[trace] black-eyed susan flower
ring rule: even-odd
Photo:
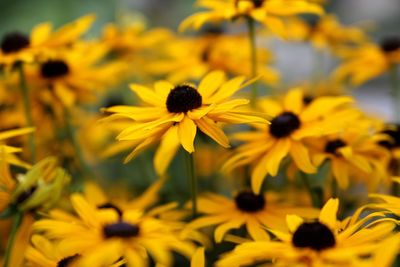
[[[262,195],[258,195],[249,190],[244,190],[237,193],[234,200],[221,195],[209,193],[203,196],[198,199],[199,209],[199,213],[205,214],[187,224],[189,228],[201,228],[203,227],[217,225],[213,235],[217,243],[223,240],[226,233],[233,229],[238,229],[242,226],[245,226],[247,231],[253,240],[269,240],[269,234],[265,231],[265,227],[276,229],[285,229],[285,220],[287,214],[298,214],[310,218],[314,218],[318,216],[317,210],[305,207],[294,207],[281,202],[277,194],[269,193]]]
[[[252,263],[272,260],[281,266],[356,266],[357,260],[373,255],[378,246],[377,242],[383,240],[391,235],[396,224],[390,219],[386,219],[379,216],[385,216],[379,213],[371,214],[361,219],[360,220],[358,211],[354,216],[341,221],[337,220],[337,215],[339,204],[338,199],[330,199],[324,206],[321,211],[318,220],[314,220],[308,221],[294,215],[289,215],[286,220],[290,232],[285,232],[269,229],[279,241],[264,241],[246,242],[237,246],[233,251],[222,258],[217,264],[217,266],[245,266]],[[374,222],[370,221],[375,218]]]
[[[31,245],[27,249],[25,253],[26,264],[31,267],[63,267],[67,266],[71,267],[76,266],[75,264],[81,255],[72,247],[68,248],[63,246],[58,242],[52,242],[43,236],[35,234],[31,239]],[[122,266],[124,262],[121,260],[114,264],[107,265],[107,267],[115,267]]]
[[[190,242],[179,239],[168,225],[157,219],[149,217],[143,217],[141,212],[137,210],[128,210],[120,214],[113,208],[98,209],[89,203],[80,194],[75,194],[71,196],[71,201],[74,208],[79,217],[71,216],[56,216],[52,219],[44,219],[35,223],[36,230],[43,231],[48,238],[59,240],[67,248],[75,248],[81,251],[81,257],[77,259],[77,266],[103,266],[108,264],[112,264],[123,258],[126,262],[127,266],[147,266],[150,254],[156,263],[165,266],[172,266],[172,250],[190,258],[195,249],[194,245]]]
[[[369,128],[370,124],[367,119],[366,125],[361,126],[362,122],[359,121],[350,127],[343,129],[343,132],[325,137],[308,140],[308,144],[312,155],[312,160],[315,165],[319,166],[326,161],[330,161],[331,174],[338,184],[340,188],[345,189],[349,187],[351,181],[361,181],[367,185],[370,190],[374,190],[382,182],[389,182],[382,179],[387,178],[387,168],[390,156],[385,150],[377,144],[377,136],[373,136]]]
[[[311,162],[309,152],[304,142],[305,137],[320,136],[334,133],[340,131],[343,126],[357,117],[358,113],[345,107],[352,102],[351,98],[345,96],[339,97],[320,97],[315,99],[307,105],[304,101],[304,96],[301,89],[295,89],[288,92],[282,101],[277,101],[270,99],[264,99],[259,102],[259,108],[272,117],[271,125],[255,125],[256,131],[243,132],[233,135],[234,139],[244,142],[233,153],[232,157],[225,163],[224,168],[226,172],[241,166],[248,165],[252,166],[251,178],[252,188],[256,193],[260,192],[263,181],[266,175],[276,176],[282,160],[290,155],[297,167],[302,171],[307,173],[311,173],[315,172],[316,168]]]
[[[332,14],[330,14],[308,21],[298,18],[290,18],[288,25],[288,39],[303,41],[309,41],[316,48],[320,50],[326,49],[328,48],[334,52],[342,47],[349,47],[366,43],[368,40],[366,33],[361,28],[354,26],[346,26],[341,24],[336,16]]]
[[[29,36],[17,31],[7,33],[2,38],[0,45],[0,63],[8,66],[12,66],[18,62],[32,62],[39,57],[40,58],[46,58],[57,54],[54,49],[65,47],[74,43],[83,34],[89,29],[94,20],[94,15],[88,15],[82,17],[71,23],[65,25],[56,31],[53,31],[53,26],[49,23],[43,23],[38,25],[34,28]]]
[[[92,41],[87,43],[82,43],[56,57],[43,61],[37,66],[33,66],[32,69],[27,69],[27,73],[33,92],[39,103],[46,104],[54,109],[61,107],[65,107],[70,108],[78,103],[83,104],[94,101],[95,95],[108,86],[112,86],[120,81],[122,70],[126,64],[118,62],[110,61],[104,62],[105,58],[109,52],[109,47]]]
[[[395,36],[385,38],[380,45],[374,44],[367,44],[345,51],[343,55],[344,61],[336,70],[334,74],[337,79],[341,81],[348,80],[353,86],[358,86],[383,74],[389,71],[394,66],[400,64],[400,37]]]
[[[213,23],[227,20],[231,20],[242,17],[249,17],[267,26],[269,30],[281,36],[285,36],[286,32],[284,18],[296,15],[308,13],[320,15],[324,12],[322,7],[318,4],[314,2],[306,0],[199,0],[195,3],[198,6],[208,10],[196,13],[190,16],[183,21],[180,26],[181,31],[191,27],[197,30],[208,21]]]
[[[156,153],[154,161],[155,167],[159,174],[164,173],[180,145],[189,153],[194,152],[194,140],[198,129],[210,137],[223,147],[229,147],[229,140],[217,123],[221,122],[230,124],[237,123],[267,123],[267,120],[239,108],[249,103],[247,99],[231,99],[232,95],[249,84],[244,82],[245,76],[237,77],[227,81],[224,72],[216,71],[204,77],[197,89],[194,85],[188,84],[174,85],[165,81],[156,82],[153,90],[137,84],[131,85],[131,89],[136,93],[145,105],[141,106],[114,106],[105,110],[113,114],[104,120],[122,119],[130,120],[131,124],[122,131],[116,138],[120,141],[131,141],[134,149],[126,158],[125,162],[129,161],[139,153],[148,147],[162,141]]]
[[[241,48],[249,46],[249,41],[244,35],[230,35],[213,31],[211,32],[206,32],[200,36],[183,38],[176,36],[173,42],[168,42],[162,46],[161,57],[145,65],[147,69],[150,73],[167,75],[167,80],[175,83],[179,83],[192,80],[198,80],[211,71],[217,70],[221,70],[233,75],[242,75],[251,76],[250,56],[250,50]],[[275,85],[279,80],[279,74],[276,70],[269,66],[273,60],[272,53],[265,48],[257,48],[257,64],[259,67],[258,72],[260,76],[260,80],[269,85]]]

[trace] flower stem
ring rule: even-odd
[[[318,188],[313,187],[310,182],[306,173],[300,172],[300,176],[303,182],[303,183],[307,190],[310,196],[312,203],[313,207],[320,208],[321,208],[323,203],[322,197],[322,193],[321,195],[319,191],[318,193]]]
[[[17,64],[17,69],[19,74],[20,86],[21,91],[23,95],[23,101],[25,117],[27,122],[28,127],[33,127],[32,111],[30,101],[29,92],[29,88],[28,88],[25,75],[23,65],[24,64],[21,63]],[[35,163],[36,157],[36,153],[34,135],[32,132],[30,135],[29,133],[29,138],[28,142],[31,159],[31,163]]]
[[[11,255],[14,243],[15,238],[20,225],[21,225],[23,214],[22,212],[17,212],[14,218],[7,243],[4,259],[3,267],[8,267],[9,265]]]
[[[395,111],[394,118],[396,123],[400,123],[400,83],[398,74],[398,70],[397,65],[393,65],[390,70],[390,76],[392,88],[392,93],[394,101],[394,113]]]
[[[185,151],[185,159],[186,163],[187,173],[189,180],[191,190],[192,206],[192,217],[195,218],[197,214],[197,181],[195,169],[194,158],[193,153],[188,153],[190,152]]]
[[[75,154],[78,160],[78,162],[83,173],[85,175],[92,178],[93,174],[91,168],[87,165],[85,160],[84,159],[81,147],[78,140],[77,139],[76,135],[76,131],[73,125],[72,126],[70,110],[69,111],[66,107],[64,116],[65,124],[68,136],[71,142],[74,149]]]
[[[251,62],[251,72],[252,78],[256,77],[258,75],[257,56],[256,40],[255,23],[254,19],[251,17],[247,17],[248,29],[249,38],[250,42]],[[252,96],[251,98],[253,106],[255,104],[258,96],[258,85],[255,81],[252,85]]]

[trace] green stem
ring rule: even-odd
[[[251,62],[251,72],[252,78],[256,77],[258,75],[257,56],[256,37],[255,26],[255,22],[253,18],[251,17],[247,17],[248,27],[249,38],[250,42]],[[251,98],[253,106],[255,104],[258,96],[258,85],[255,81],[252,85],[252,96]]]
[[[93,177],[93,174],[91,168],[87,165],[85,160],[84,159],[81,147],[78,140],[76,136],[76,131],[71,121],[71,116],[70,112],[66,107],[65,112],[65,124],[68,136],[72,144],[74,149],[75,155],[77,158],[81,169],[84,174],[85,175],[89,177]]]
[[[29,92],[29,88],[28,88],[25,75],[23,65],[22,63],[21,63],[17,65],[17,69],[19,74],[20,82],[20,88],[22,92],[23,96],[23,101],[25,117],[28,125],[28,127],[33,127],[32,111],[30,101]],[[28,142],[31,159],[31,163],[35,163],[36,157],[36,153],[34,135],[33,133],[29,134],[29,138]]]
[[[190,153],[186,151],[184,151],[188,177],[190,185],[191,190],[192,208],[192,217],[195,218],[197,214],[197,182],[195,169],[194,158],[193,153]]]
[[[396,123],[400,123],[400,81],[398,75],[398,70],[397,65],[393,65],[390,70],[390,76],[392,88],[392,92],[394,103],[394,110],[395,114],[394,115],[395,121]]]
[[[12,225],[7,243],[6,249],[4,257],[4,262],[3,267],[8,267],[14,243],[15,238],[23,217],[23,213],[22,212],[18,212],[15,216]]]
[[[316,189],[318,188],[314,188],[311,184],[306,173],[300,172],[300,175],[304,185],[309,193],[310,197],[311,198],[313,207],[320,208],[322,207],[322,200],[320,194],[319,195]]]

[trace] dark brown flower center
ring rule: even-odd
[[[68,266],[74,261],[81,256],[79,254],[75,254],[75,255],[64,258],[57,263],[57,267],[66,267]]]
[[[126,223],[126,222],[121,221],[113,224],[105,225],[103,228],[103,233],[105,238],[119,237],[120,238],[128,238],[138,236],[140,229],[138,225]]]
[[[181,112],[185,113],[191,110],[202,107],[202,97],[195,88],[189,85],[180,85],[171,90],[167,98],[166,106],[168,111],[172,113],[181,113]]]
[[[285,112],[275,117],[271,122],[271,124],[269,130],[270,134],[277,138],[281,138],[286,137],[293,133],[296,130],[300,128],[301,124],[300,120],[297,115],[291,112]]]
[[[65,61],[59,60],[51,60],[46,62],[41,65],[41,73],[42,77],[50,79],[52,78],[56,78],[64,76],[68,74],[70,70],[69,67]]]
[[[3,38],[1,42],[1,48],[2,52],[6,54],[20,51],[20,50],[29,46],[30,42],[29,38],[25,35],[19,32],[13,32],[6,34]]]
[[[302,248],[310,248],[314,250],[319,251],[330,248],[335,246],[336,242],[334,235],[330,229],[325,225],[319,222],[312,222],[308,223],[302,223],[294,233],[292,239],[292,243],[295,247]]]
[[[328,153],[336,155],[338,155],[337,150],[341,148],[346,146],[347,145],[343,140],[339,139],[335,139],[326,143],[325,148],[325,152]]]
[[[265,198],[263,195],[257,195],[250,191],[243,191],[238,194],[235,198],[235,203],[238,209],[239,209],[245,212],[256,212],[262,210],[265,206],[266,203]]]
[[[392,36],[384,39],[383,40],[381,43],[381,49],[385,52],[387,53],[394,52],[400,49],[400,36]]]

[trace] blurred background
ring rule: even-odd
[[[127,18],[145,20],[149,27],[163,26],[176,29],[179,22],[194,11],[193,4],[195,0],[67,0],[16,0],[12,1],[6,0],[0,0],[0,34],[10,31],[17,30],[29,32],[32,27],[38,23],[46,21],[52,21],[56,27],[87,13],[93,13],[97,14],[97,20],[91,34],[95,35],[99,33],[102,26],[108,22],[120,22]],[[400,0],[330,0],[328,7],[329,11],[337,14],[343,23],[364,25],[371,30],[371,34],[377,42],[385,35],[400,34]],[[289,84],[298,81],[302,81],[308,77],[313,65],[313,50],[307,45],[299,43],[290,44],[275,40],[267,44],[272,48],[276,55],[275,65],[282,72],[284,81]],[[387,77],[383,77],[366,84],[355,92],[356,97],[360,100],[361,105],[369,111],[390,121],[392,118],[391,114],[392,106],[388,89]],[[328,71],[332,64],[328,62],[326,67]]]

